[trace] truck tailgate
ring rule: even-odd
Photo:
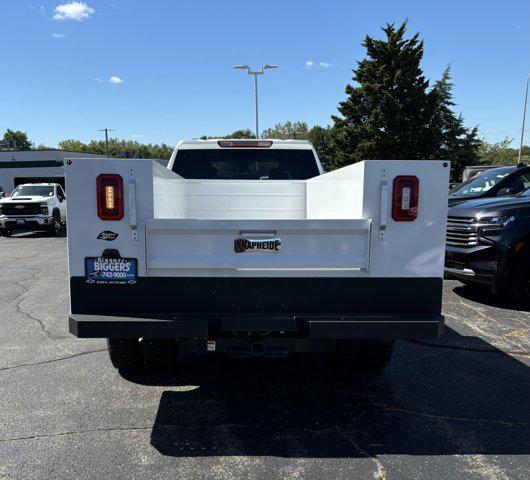
[[[252,271],[284,273],[292,272],[298,275],[308,272],[312,275],[319,271],[330,273],[335,272],[347,272],[354,275],[365,275],[369,268],[371,220],[222,220],[164,219],[151,219],[146,221],[146,255],[148,276],[200,276],[212,270],[217,275],[239,276]],[[276,251],[253,250],[244,252],[236,252],[235,243],[240,239],[277,241]]]

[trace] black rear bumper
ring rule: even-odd
[[[442,315],[418,316],[346,316],[256,317],[181,317],[170,316],[166,317],[156,316],[129,317],[73,314],[69,318],[69,328],[71,333],[80,338],[193,338],[214,339],[224,337],[235,332],[270,332],[284,335],[291,338],[328,339],[390,339],[409,338],[424,339],[440,337],[443,333],[444,319]]]
[[[139,278],[136,285],[88,284],[83,277],[73,277],[70,282],[71,302],[70,331],[76,336],[86,338],[151,338],[178,337],[214,339],[237,332],[271,332],[294,338],[335,339],[344,338],[438,338],[443,331],[443,318],[441,314],[442,278],[271,278],[151,277]]]

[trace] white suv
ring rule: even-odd
[[[66,199],[64,191],[60,184],[52,183],[39,183],[37,184],[23,184],[18,186],[9,197],[0,199],[0,229],[3,236],[9,236],[16,231],[48,231],[55,235],[62,234],[66,225]]]

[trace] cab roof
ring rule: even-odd
[[[176,149],[213,149],[236,148],[274,149],[297,149],[312,150],[314,146],[307,140],[292,140],[270,139],[238,139],[216,138],[217,139],[197,140],[185,140],[181,141],[177,144]]]
[[[28,183],[20,184],[16,187],[21,186],[51,186],[60,185],[57,183],[53,183],[49,182],[51,183]]]

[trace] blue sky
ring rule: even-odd
[[[9,128],[25,130],[34,142],[55,146],[61,139],[76,138],[85,141],[99,137],[98,128],[115,128],[114,136],[148,142],[175,144],[181,138],[228,133],[239,128],[253,128],[254,119],[251,77],[230,67],[244,62],[257,67],[265,63],[280,64],[280,69],[267,72],[260,82],[261,128],[286,120],[302,120],[311,125],[330,123],[330,115],[335,113],[356,61],[363,58],[362,40],[366,34],[380,36],[380,25],[409,19],[409,33],[419,31],[425,42],[424,71],[429,79],[437,80],[448,63],[452,65],[457,110],[463,113],[467,125],[480,125],[480,135],[490,141],[518,137],[521,120],[524,82],[530,67],[530,5],[527,0],[503,2],[467,0],[436,2],[413,0],[366,2],[355,1],[267,0],[183,1],[87,0],[81,5],[66,5],[72,1],[0,0],[2,15],[0,41],[4,48],[0,78],[0,131]]]

